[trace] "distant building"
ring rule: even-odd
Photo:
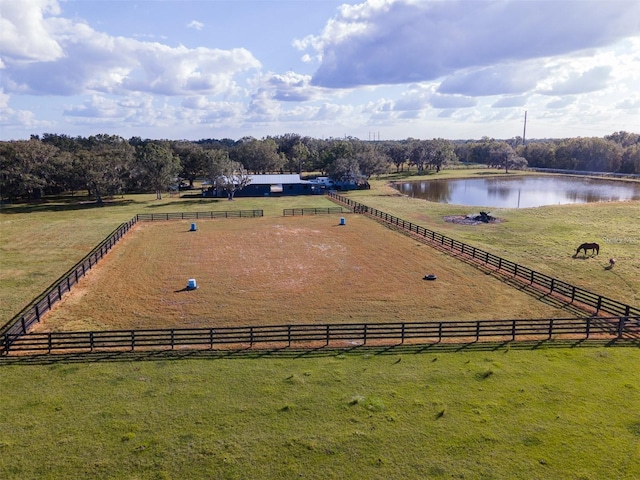
[[[271,197],[301,195],[322,194],[324,189],[320,186],[312,181],[302,180],[299,174],[274,174],[272,175],[250,175],[251,179],[251,183],[240,190],[235,192],[235,197],[262,197],[267,196]],[[208,197],[226,197],[227,193],[224,189],[211,185],[203,185],[203,196]]]

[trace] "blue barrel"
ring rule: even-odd
[[[196,280],[194,279],[190,279],[188,280],[187,289],[196,289],[197,287]]]
[[[341,217],[340,221],[340,225],[345,225],[346,223],[345,218],[343,217]]]
[[[190,231],[197,231],[197,228],[196,223],[192,223],[191,226]]]

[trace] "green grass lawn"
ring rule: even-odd
[[[563,345],[545,347],[447,346],[358,349],[351,351],[297,351],[171,354],[160,353],[1,360],[0,365],[0,478],[7,480],[39,479],[278,478],[346,479],[433,478],[498,479],[636,479],[640,477],[640,356],[639,348]]]
[[[640,348],[633,342],[613,347],[585,341],[574,344],[495,345],[359,348],[350,351],[316,350],[116,354],[0,358],[0,479],[25,479],[344,478],[367,479],[410,478],[630,480],[640,478]],[[492,212],[508,221],[479,228],[444,223],[441,216],[468,212],[466,208],[426,203],[398,196],[381,181],[373,181],[371,191],[348,193],[361,202],[569,282],[635,305],[640,297],[639,232],[640,202],[554,207]],[[157,201],[151,196],[127,196],[103,207],[59,199],[32,205],[2,206],[0,217],[0,318],[5,322],[84,255],[118,225],[137,213],[264,208],[266,215],[281,215],[283,208],[335,205],[321,197],[223,200],[170,198]],[[602,241],[601,258],[578,260],[570,257],[584,237],[598,239],[626,239],[626,243]],[[609,255],[620,260],[610,272],[602,268]]]

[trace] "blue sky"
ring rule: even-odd
[[[350,136],[365,139],[516,137],[523,134],[525,110],[527,114],[527,138],[600,137],[621,130],[640,133],[640,3],[636,0],[376,0],[360,1],[306,0],[142,0],[0,0],[0,140],[24,139],[33,134],[52,133],[87,136],[101,133],[159,139],[241,138],[294,133],[320,138]]]

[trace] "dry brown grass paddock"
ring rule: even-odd
[[[34,331],[59,331],[170,328],[302,323],[348,323],[477,319],[506,319],[569,316],[569,312],[547,303],[469,265],[361,216],[350,215],[342,226],[337,216],[266,217],[255,219],[197,220],[197,232],[190,231],[191,221],[140,222],[45,318]],[[185,290],[189,278],[197,279],[198,289],[189,291]],[[422,280],[426,274],[438,275],[435,281]]]

